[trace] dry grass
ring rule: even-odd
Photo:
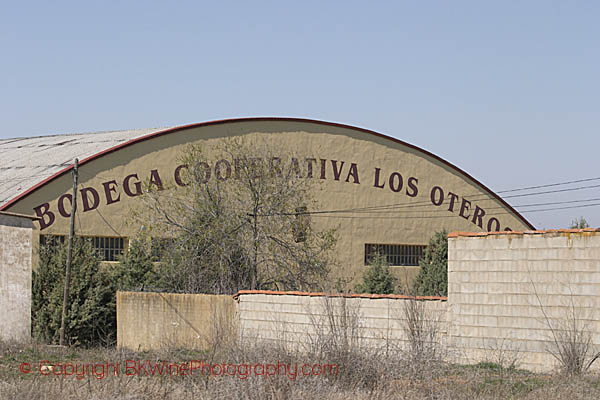
[[[231,376],[211,377],[206,385],[204,376],[126,376],[124,367],[117,376],[109,375],[100,380],[88,375],[81,380],[71,376],[43,376],[37,371],[27,374],[19,372],[19,366],[26,362],[37,368],[40,361],[82,363],[108,361],[125,365],[126,360],[142,360],[180,362],[206,358],[207,353],[174,349],[157,352],[138,353],[110,348],[72,349],[33,345],[24,346],[3,344],[0,350],[0,398],[78,400],[82,398],[95,399],[177,399],[191,396],[195,399],[231,398],[240,399],[282,399],[295,398],[318,399],[501,399],[518,399],[591,399],[600,398],[600,378],[596,375],[585,375],[568,378],[562,375],[541,375],[518,370],[500,370],[490,363],[473,366],[458,366],[439,362],[432,363],[415,375],[410,359],[355,354],[348,358],[350,364],[340,366],[340,376],[316,376],[291,378],[283,375],[269,377],[253,376],[243,379]],[[243,363],[273,363],[278,360],[283,363],[316,363],[324,360],[308,359],[289,352],[283,346],[254,344],[246,347],[233,346],[212,355],[216,362]],[[352,384],[358,375],[364,377],[359,384]]]
[[[178,399],[183,398],[206,399],[390,399],[469,399],[600,399],[600,376],[585,374],[567,378],[563,375],[542,375],[516,369],[513,362],[505,363],[505,356],[498,357],[500,364],[488,362],[473,366],[454,365],[444,362],[439,352],[444,350],[438,342],[436,318],[427,314],[419,301],[409,302],[403,310],[409,343],[408,349],[379,349],[367,346],[361,338],[360,310],[344,298],[325,298],[322,308],[313,320],[314,340],[308,348],[302,350],[286,345],[285,339],[266,342],[238,342],[236,331],[226,318],[213,320],[212,338],[203,351],[171,348],[149,352],[135,352],[110,348],[61,348],[37,344],[25,345],[0,343],[0,399],[58,399],[64,400],[95,399]],[[186,374],[144,373],[138,369],[133,374],[126,368],[128,360],[147,361],[153,365],[183,363],[199,360],[212,364],[251,365],[255,374],[247,374],[248,368],[238,367],[236,376],[209,376],[198,371]],[[119,367],[117,374],[107,374],[101,379],[88,372],[85,376],[43,375],[39,367],[42,360],[48,360],[44,365],[71,363],[79,365],[108,362]],[[332,372],[314,376],[293,375],[295,367],[301,368],[304,364],[335,365]],[[271,376],[261,375],[262,367],[256,368],[256,364],[271,365]],[[27,362],[33,370],[29,373],[21,373],[18,367]]]
[[[577,304],[576,297],[570,284],[565,285],[569,292],[564,309],[564,316],[558,319],[549,317],[547,307],[543,302],[534,282],[530,277],[530,282],[541,312],[543,316],[542,320],[550,332],[550,344],[546,350],[559,362],[561,371],[567,375],[579,375],[588,371],[600,357],[600,351],[593,341],[592,315],[584,315],[592,312],[588,309],[587,313],[584,304]]]
[[[230,318],[214,318],[210,338],[202,351],[170,348],[149,352],[135,352],[113,348],[64,348],[37,344],[25,345],[0,343],[0,399],[58,399],[64,400],[95,399],[178,399],[183,398],[206,399],[369,399],[453,399],[595,399],[600,398],[600,379],[599,375],[583,374],[575,376],[535,374],[515,368],[517,364],[508,354],[504,346],[498,346],[498,356],[488,362],[468,366],[451,364],[443,361],[444,348],[439,337],[439,318],[428,312],[421,301],[407,301],[397,317],[403,320],[408,343],[404,348],[380,349],[367,345],[364,340],[359,307],[345,298],[324,297],[321,309],[312,315],[313,338],[306,349],[288,345],[284,337],[270,341],[240,342],[238,333]],[[196,371],[183,370],[171,375],[165,372],[151,374],[149,366],[144,370],[127,370],[128,360],[148,362],[152,365],[183,364],[198,360],[232,371],[228,364],[238,365],[237,375],[212,376]],[[70,363],[77,365],[108,363],[119,366],[116,374],[107,373],[101,378],[89,372],[79,379],[75,376],[54,375],[47,370],[40,370],[40,363],[46,365]],[[304,376],[295,369],[306,365],[329,365],[333,372],[312,376]],[[31,366],[31,373],[23,373],[18,369],[24,362]],[[266,376],[260,365],[265,365],[272,375]],[[248,365],[255,373],[248,373]]]

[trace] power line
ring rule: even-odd
[[[547,211],[558,210],[569,209],[582,208],[596,206],[600,206],[600,203],[594,203],[596,204],[581,205],[577,206],[559,207],[545,209],[535,210],[530,210],[522,211],[525,213],[529,213]]]
[[[600,180],[600,177],[594,177],[596,178],[591,178],[576,180],[557,183],[548,184],[535,186],[526,187],[522,188],[506,190],[495,192],[498,193],[505,193],[519,191],[549,187],[571,184],[576,183],[587,182],[591,181]]]
[[[566,185],[570,184],[594,181],[600,180],[600,177],[592,177],[594,178],[589,178],[567,181],[552,183],[548,184],[531,186],[513,189],[504,190],[493,192],[497,194],[502,193],[507,193],[528,190],[543,188],[548,187],[553,187]],[[45,177],[47,178],[52,176],[56,173],[59,172],[71,164],[63,164],[65,165],[60,165],[61,169],[49,174],[39,174],[20,176],[15,178],[7,179],[0,179],[0,182],[10,182],[19,180],[26,180],[31,178],[40,177]],[[114,177],[107,177],[103,175],[95,174],[95,175],[86,172],[80,171],[84,175],[88,176],[88,178],[92,178],[96,177],[104,179],[114,179]],[[590,186],[593,187],[598,187],[596,186]]]
[[[103,221],[118,237],[122,237],[121,233],[114,228],[108,221],[104,216],[99,210],[100,209],[96,208],[94,210],[100,217]],[[83,175],[85,175],[89,177],[92,177],[92,175],[87,173],[83,173]],[[80,173],[83,171],[79,170]]]
[[[442,213],[450,211],[447,208],[431,210],[428,210],[419,205],[420,210],[404,210],[394,211],[394,209],[386,210],[362,211],[354,212],[361,214],[383,214],[416,213],[421,213],[424,211],[432,213]],[[579,203],[596,201],[600,201],[600,198],[593,198],[589,199],[585,199],[565,201],[538,203],[518,205],[513,205],[513,208],[535,207],[552,205],[567,204]],[[504,209],[507,207],[501,206],[496,206],[492,207],[486,207],[485,209],[486,211],[498,209]],[[305,215],[302,213],[288,213],[294,215]],[[530,212],[526,210],[524,211],[518,211],[521,213]],[[431,206],[431,202],[427,204]],[[308,215],[310,212],[307,212]]]
[[[395,210],[407,208],[420,208],[431,205],[431,201],[421,201],[410,203],[396,203],[384,205],[332,210],[324,210],[308,211],[302,214],[296,213],[282,213],[277,215],[308,215],[358,213],[369,214],[398,213],[402,211],[395,211]],[[589,178],[518,188],[499,191],[494,193],[507,193],[573,184],[600,180],[600,177]],[[577,187],[511,195],[502,197],[504,199],[568,192],[596,188],[600,187],[600,183],[596,185],[586,185]],[[570,201],[541,203],[512,206],[515,208],[532,207],[545,205],[564,204],[593,201],[599,200],[597,199],[590,199],[586,200],[576,200]],[[469,198],[469,201],[477,201],[496,200],[489,194],[480,192],[472,194],[462,195],[463,198]],[[41,174],[23,176],[12,179],[0,180],[0,182],[12,182],[25,180],[36,177],[48,177],[53,175]],[[595,206],[596,204],[536,210],[531,210],[519,211],[523,213],[546,211],[571,208],[575,208]],[[89,178],[99,177],[109,179],[106,177],[92,174],[80,171]],[[486,210],[495,209],[503,209],[507,208],[503,206],[487,207]],[[444,210],[432,210],[428,212],[444,212]],[[107,222],[104,217],[100,215],[103,220]],[[109,227],[116,232],[116,230],[111,226]],[[510,214],[510,212],[502,213],[503,214]],[[431,216],[420,216],[423,218]],[[412,212],[419,212],[418,209]]]
[[[390,216],[372,216],[332,215],[318,214],[313,217],[350,219],[388,219],[393,218]],[[465,218],[453,213],[452,215],[443,215],[409,216],[399,216],[398,219],[429,219],[452,218],[458,217]],[[586,205],[563,207],[559,207],[543,209],[522,211],[525,213],[530,213],[551,211],[555,210],[570,209],[580,208],[596,206],[600,206],[600,203]],[[509,212],[495,212],[497,213],[486,214],[486,217],[491,217],[501,215],[512,214]]]
[[[372,212],[378,210],[391,210],[403,208],[408,208],[421,207],[424,205],[431,205],[431,201],[419,201],[421,202],[407,203],[395,203],[386,205],[365,207],[343,209],[329,210],[307,211],[305,214],[313,215],[318,214],[324,214],[347,213],[351,212],[356,213],[364,212],[365,213]],[[596,185],[590,185],[571,188],[521,194],[502,197],[503,199],[512,198],[558,193],[588,189],[600,187],[600,184]],[[473,196],[461,196],[465,198],[469,197],[469,201],[482,200],[496,200],[488,195],[477,194]],[[299,213],[289,213],[289,215],[296,215]],[[482,196],[486,196],[483,198],[479,198]]]
[[[517,205],[513,205],[514,208],[519,208],[530,207],[548,205],[564,204],[577,203],[595,201],[600,201],[600,198],[593,198],[591,199],[586,199],[574,200],[555,202],[540,203],[534,204]]]
[[[596,188],[600,187],[600,184],[597,185],[581,186],[580,187],[564,189],[555,190],[549,191],[524,194],[507,196],[503,197],[504,199],[508,198],[525,197],[523,196],[538,195],[556,193],[580,190],[592,188]]]

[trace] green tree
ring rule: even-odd
[[[240,140],[229,140],[215,146],[195,145],[188,147],[182,155],[178,187],[160,189],[149,184],[144,198],[146,205],[137,216],[146,225],[152,236],[172,239],[166,250],[160,272],[166,289],[196,293],[233,293],[242,289],[307,290],[319,289],[326,280],[332,260],[332,250],[336,241],[335,230],[318,230],[311,224],[309,211],[317,206],[312,195],[319,180],[301,175],[298,158],[280,153],[267,143],[255,141],[250,144]]]
[[[126,290],[138,291],[153,287],[157,284],[158,277],[154,267],[154,259],[148,249],[148,239],[144,236],[139,236],[132,239],[128,249],[119,259],[119,263],[112,271],[115,282],[118,290]]]
[[[430,240],[423,257],[419,262],[420,270],[418,275],[413,285],[413,291],[416,295],[427,296],[447,296],[448,280],[448,240],[446,231],[442,231],[436,233]]]
[[[75,345],[109,344],[115,341],[116,323],[115,284],[108,272],[101,267],[95,250],[89,241],[75,237],[71,270],[70,292],[68,306],[68,317],[65,327],[65,337],[68,344]],[[40,260],[37,271],[33,271],[32,288],[32,330],[34,336],[48,343],[58,343],[62,311],[64,283],[64,271],[67,255],[67,247],[66,243],[57,247],[42,247],[39,252]]]
[[[585,219],[585,218],[581,216],[579,219],[577,219],[573,220],[571,224],[570,229],[582,229],[587,228],[590,226],[589,225]]]
[[[357,293],[384,294],[391,294],[395,292],[396,279],[392,274],[386,259],[384,255],[377,254],[371,261],[368,268],[364,273],[362,282],[354,287]]]

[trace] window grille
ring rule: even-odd
[[[159,261],[163,259],[168,249],[173,246],[174,242],[173,238],[151,238],[151,256],[154,261]]]
[[[53,251],[59,246],[65,243],[66,237],[65,235],[40,235],[39,238],[39,244],[40,248],[47,248]]]
[[[89,237],[94,247],[103,261],[118,261],[118,257],[123,254],[125,242],[124,238],[112,237],[99,237]]]
[[[84,237],[85,239],[90,240],[96,250],[99,257],[102,261],[117,261],[119,256],[122,255],[125,247],[125,238],[111,237]],[[61,245],[67,240],[65,235],[40,235],[40,247],[46,247],[52,250]]]
[[[307,207],[304,206],[295,208],[296,214],[296,219],[294,224],[292,227],[295,243],[305,242],[307,239],[307,235],[310,228],[310,216],[307,212]]]
[[[426,246],[422,245],[411,245],[389,244],[365,244],[365,248],[364,261],[365,265],[370,265],[375,256],[378,254],[384,257],[390,266],[419,266],[419,261],[423,256]]]

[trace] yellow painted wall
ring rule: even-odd
[[[224,341],[237,339],[237,303],[230,295],[179,294],[165,293],[133,292],[117,292],[117,347],[138,351],[163,348],[172,348],[205,349],[216,340]]]
[[[418,150],[386,138],[355,129],[313,122],[275,121],[236,121],[220,124],[193,127],[145,140],[80,165],[80,189],[92,187],[99,193],[100,205],[94,210],[83,212],[81,192],[78,199],[77,233],[81,235],[116,236],[129,237],[139,232],[140,225],[131,219],[132,211],[144,204],[140,196],[130,197],[123,191],[124,178],[135,173],[141,182],[149,180],[152,169],[157,171],[164,185],[175,186],[174,175],[182,151],[188,144],[201,143],[210,147],[226,137],[244,137],[252,141],[265,141],[282,150],[282,154],[297,157],[302,166],[307,156],[317,159],[313,167],[313,180],[321,182],[315,195],[322,210],[350,209],[395,204],[420,206],[372,214],[359,213],[330,216],[311,216],[311,223],[318,228],[337,228],[339,232],[337,251],[339,268],[336,273],[351,278],[360,277],[364,268],[364,243],[399,244],[426,244],[434,232],[444,229],[451,231],[485,231],[490,217],[495,217],[499,222],[499,229],[526,230],[528,226],[474,182],[450,166]],[[67,234],[69,219],[59,215],[57,202],[61,195],[71,193],[72,183],[71,174],[65,174],[14,204],[8,211],[32,214],[34,209],[47,201],[55,217],[54,223],[40,232],[46,234]],[[398,193],[390,190],[389,176],[394,173],[401,174],[404,186]],[[438,206],[432,205],[431,192],[437,185],[444,194],[444,202]],[[481,228],[472,221],[476,206],[486,211]],[[103,184],[114,189],[111,196],[120,200],[109,205]],[[334,179],[332,159],[336,161],[337,169],[344,162],[338,181]],[[414,198],[407,194],[409,178],[419,193]],[[320,179],[320,159],[326,160],[326,179]],[[359,182],[347,174],[353,162],[356,166]],[[376,167],[386,187],[380,188],[375,186]],[[463,198],[471,202],[469,209],[463,209],[464,219],[460,213]],[[454,210],[450,212],[450,193],[456,194]],[[66,210],[70,212],[70,202],[65,201]],[[212,167],[216,161],[209,158]],[[308,172],[304,163],[303,174]]]

